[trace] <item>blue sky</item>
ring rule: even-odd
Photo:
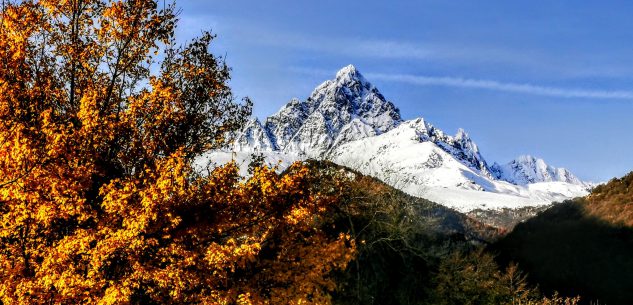
[[[176,3],[182,8],[178,39],[183,42],[209,29],[219,36],[212,49],[217,55],[226,55],[227,62],[233,69],[231,85],[238,96],[249,96],[255,103],[254,115],[263,118],[275,112],[293,97],[306,98],[315,86],[332,77],[338,69],[352,63],[390,100],[399,107],[404,118],[422,117],[450,134],[463,127],[476,142],[487,160],[504,163],[521,154],[532,154],[555,166],[566,167],[583,179],[601,181],[633,171],[633,17],[633,2],[625,1],[561,1],[377,1],[325,1],[245,1],[239,0],[181,1]]]

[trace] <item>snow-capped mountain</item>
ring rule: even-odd
[[[380,92],[363,77],[352,65],[344,68],[337,73],[335,79],[326,81],[316,88],[306,101],[292,100],[276,113],[266,119],[264,126],[266,132],[260,133],[261,137],[255,138],[248,138],[249,134],[244,132],[237,143],[246,143],[251,141],[252,147],[267,147],[269,142],[274,144],[272,149],[266,149],[298,154],[310,157],[322,157],[333,147],[362,138],[377,135],[392,129],[402,121],[399,111],[393,104],[385,99]]]
[[[262,125],[259,119],[255,118],[248,121],[245,125],[242,130],[237,136],[234,145],[235,150],[240,151],[272,151],[276,149],[275,145],[272,141],[267,129]]]
[[[357,170],[364,174],[373,176],[392,186],[412,195],[422,197],[454,208],[461,211],[470,211],[478,208],[489,209],[543,205],[587,194],[587,186],[581,183],[576,184],[560,181],[537,181],[527,184],[515,184],[495,177],[493,172],[487,170],[483,159],[478,163],[473,163],[470,159],[461,157],[473,153],[468,149],[461,150],[447,144],[459,137],[444,136],[444,141],[430,140],[429,134],[430,126],[422,118],[404,122],[392,130],[383,134],[354,141],[335,148],[327,157],[334,162]]]
[[[549,165],[542,159],[538,159],[529,155],[525,155],[519,157],[512,161],[504,165],[494,164],[491,168],[496,178],[515,184],[524,185],[539,182],[553,182],[557,181],[580,185],[584,183],[565,168],[556,168]]]
[[[517,207],[545,204],[587,194],[587,185],[568,171],[547,165],[543,160],[524,155],[505,165],[494,164],[490,167],[476,144],[463,129],[459,129],[454,136],[449,135],[420,118],[407,121],[402,120],[398,108],[388,100],[351,65],[339,70],[335,78],[320,84],[304,102],[294,98],[276,113],[266,119],[263,124],[257,119],[251,120],[238,135],[231,152],[214,151],[205,157],[220,163],[235,158],[245,164],[253,152],[262,153],[271,164],[277,164],[282,168],[293,161],[310,158],[327,159],[375,177],[412,195],[426,198],[465,212],[478,208]]]

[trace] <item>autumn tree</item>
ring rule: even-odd
[[[191,163],[204,151],[224,146],[250,113],[251,102],[236,103],[228,85],[229,70],[222,60],[207,51],[214,37],[209,32],[183,46],[176,46],[174,38],[177,11],[175,6],[152,0],[28,0],[12,2],[3,0],[0,21],[0,299],[3,304],[328,304],[328,292],[335,287],[328,275],[332,269],[345,267],[354,250],[348,236],[323,232],[331,206],[336,203],[336,194],[323,194],[310,189],[310,171],[297,163],[283,177],[267,167],[256,166],[250,179],[242,179],[235,164],[218,167],[206,175],[197,174]]]
[[[434,280],[436,286],[432,289],[430,304],[443,304],[447,305],[458,304],[471,304],[526,305],[577,305],[580,298],[569,298],[561,297],[556,294],[550,298],[542,295],[537,288],[528,285],[526,275],[521,272],[516,264],[511,264],[504,269],[500,268],[495,261],[493,256],[487,253],[482,248],[468,254],[454,253],[441,262]]]

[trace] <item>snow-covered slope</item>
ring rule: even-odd
[[[402,121],[398,108],[390,102],[351,65],[339,71],[334,79],[326,81],[316,88],[306,101],[294,99],[261,124],[257,118],[249,122],[238,136],[232,151],[211,152],[204,158],[218,162],[234,158],[246,164],[252,153],[263,154],[271,165],[279,164],[282,169],[293,161],[310,158],[327,159],[375,177],[412,195],[423,197],[463,211],[468,211],[479,208],[517,207],[543,205],[573,197],[586,195],[589,185],[581,181],[568,171],[547,165],[543,160],[524,155],[505,165],[488,165],[475,142],[461,129],[452,137],[420,118],[408,121]]]
[[[453,146],[445,147],[460,137],[461,131],[455,137],[443,136],[444,141],[430,140],[429,131],[434,129],[421,119],[404,122],[396,128],[384,134],[351,142],[336,148],[326,157],[336,163],[348,166],[368,175],[376,177],[391,185],[412,195],[422,197],[454,208],[461,211],[468,211],[479,208],[495,208],[543,205],[586,194],[586,186],[580,182],[576,184],[564,181],[545,180],[527,184],[516,184],[492,177],[486,169],[484,159],[479,163],[473,163],[470,158],[461,157],[467,153]]]
[[[555,182],[555,181],[581,185],[583,182],[565,168],[556,168],[549,165],[542,159],[538,159],[529,155],[525,155],[519,157],[505,165],[500,165],[496,163],[491,168],[496,178],[516,184],[526,185],[531,183],[544,182]]]

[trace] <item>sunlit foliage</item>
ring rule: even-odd
[[[628,227],[633,227],[633,173],[631,173],[621,178],[615,178],[604,184],[599,185],[583,200],[578,201],[583,203],[583,207],[587,214],[614,225],[620,225]]]
[[[191,168],[194,157],[207,150],[223,146],[228,140],[226,136],[240,127],[250,112],[251,102],[236,103],[227,84],[230,72],[223,60],[207,52],[213,37],[209,32],[181,47],[175,46],[173,34],[176,23],[176,7],[150,0],[103,1],[98,0],[34,0],[3,3],[0,20],[0,301],[6,304],[328,304],[328,292],[335,288],[328,275],[331,270],[344,267],[353,255],[353,243],[346,234],[328,235],[320,229],[326,224],[325,216],[337,198],[308,190],[309,172],[297,163],[282,177],[267,167],[256,167],[248,180],[240,179],[235,163],[219,167],[202,177]]]

